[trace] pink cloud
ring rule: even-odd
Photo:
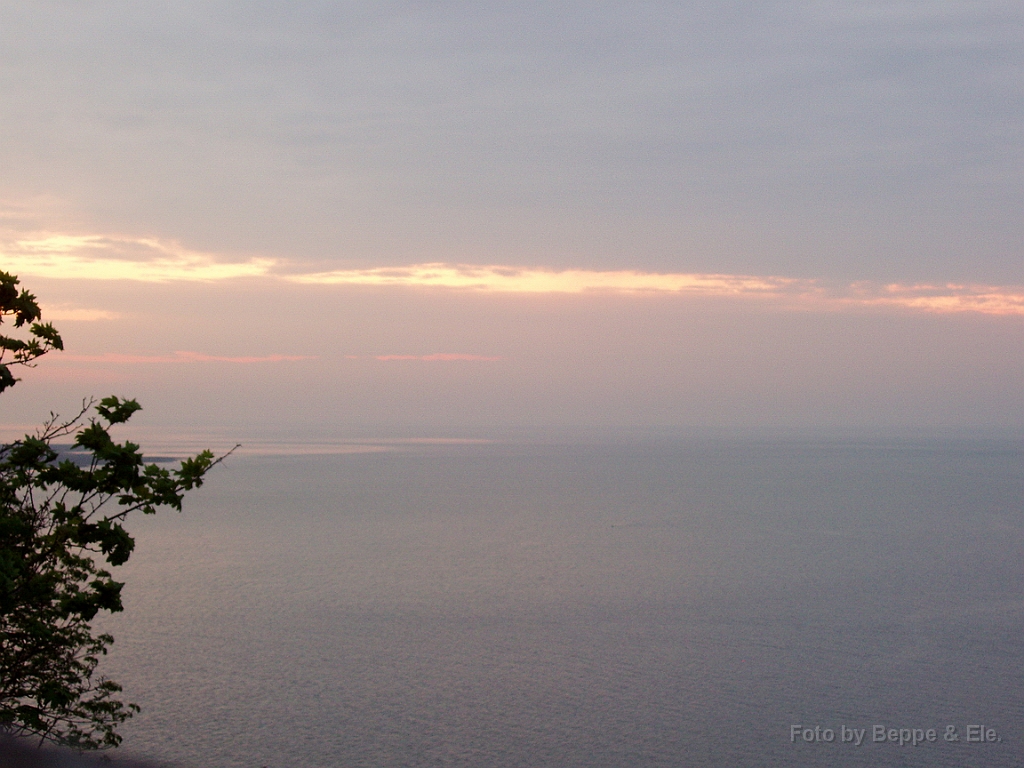
[[[968,285],[953,284],[935,285],[920,284],[916,285],[891,284],[879,287],[863,283],[851,285],[851,296],[839,300],[854,306],[897,307],[936,313],[949,313],[972,312],[983,314],[1010,316],[1024,316],[1024,288],[1008,286]]]
[[[376,359],[380,361],[393,361],[404,360],[427,361],[501,361],[501,357],[456,353],[436,353],[434,354],[420,356],[414,355],[387,355],[377,356]]]
[[[311,356],[272,355],[264,356],[218,356],[189,351],[176,351],[171,355],[142,355],[111,353],[107,353],[100,355],[85,355],[63,354],[53,359],[75,362],[89,362],[123,364],[129,364],[219,362],[238,363],[244,364],[270,362],[292,362],[315,359]]]

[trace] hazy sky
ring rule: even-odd
[[[1008,2],[307,2],[0,2],[0,268],[19,274],[66,336],[68,352],[48,358],[3,399],[3,423],[26,425],[89,394],[125,393],[144,401],[143,425],[155,430],[339,436],[382,431],[453,435],[555,427],[895,430],[1024,430],[1024,152],[1024,5]]]

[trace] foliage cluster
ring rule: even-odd
[[[25,339],[0,335],[0,393],[15,384],[17,380],[10,371],[10,365],[32,365],[34,360],[50,350],[63,350],[63,341],[56,330],[50,323],[42,324],[37,322],[41,315],[35,296],[23,289],[19,291],[17,278],[5,272],[0,272],[0,325],[6,320],[13,322],[15,328],[21,328],[29,323],[29,337]]]
[[[201,485],[206,472],[221,460],[207,450],[171,468],[145,462],[137,444],[114,442],[109,428],[125,422],[141,407],[134,401],[109,396],[98,402],[86,401],[77,415],[66,421],[52,415],[38,433],[0,447],[0,727],[11,732],[81,748],[115,747],[121,740],[116,728],[139,709],[116,698],[122,686],[94,672],[113,640],[109,634],[94,634],[90,623],[100,611],[122,611],[121,586],[105,567],[124,564],[135,546],[123,523],[128,515],[139,512],[150,514],[161,506],[181,510],[184,492]],[[0,349],[14,357],[7,365],[0,353],[0,392],[17,382],[7,366],[28,364],[51,349],[63,349],[62,341],[52,326],[39,324],[40,311],[32,294],[17,290],[18,279],[0,271],[0,323],[13,318],[16,329],[30,323],[28,341],[0,336]]]

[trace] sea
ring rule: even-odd
[[[623,768],[698,766],[973,766],[995,768],[1024,765],[1024,441],[747,440],[710,438],[568,442],[363,442],[341,449],[269,450],[231,455],[186,502],[184,510],[131,519],[137,550],[117,575],[124,583],[124,611],[97,623],[117,640],[100,667],[143,711],[123,727],[122,754],[186,768],[331,768],[344,766]]]

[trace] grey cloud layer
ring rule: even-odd
[[[41,212],[39,225],[179,238],[198,249],[323,259],[365,266],[422,261],[544,264],[549,266],[774,273],[859,279],[963,279],[1018,282],[1021,240],[1024,10],[1010,2],[454,3],[41,3],[0,9],[5,116],[0,126],[0,196],[17,201],[44,194],[64,201],[57,214]]]

